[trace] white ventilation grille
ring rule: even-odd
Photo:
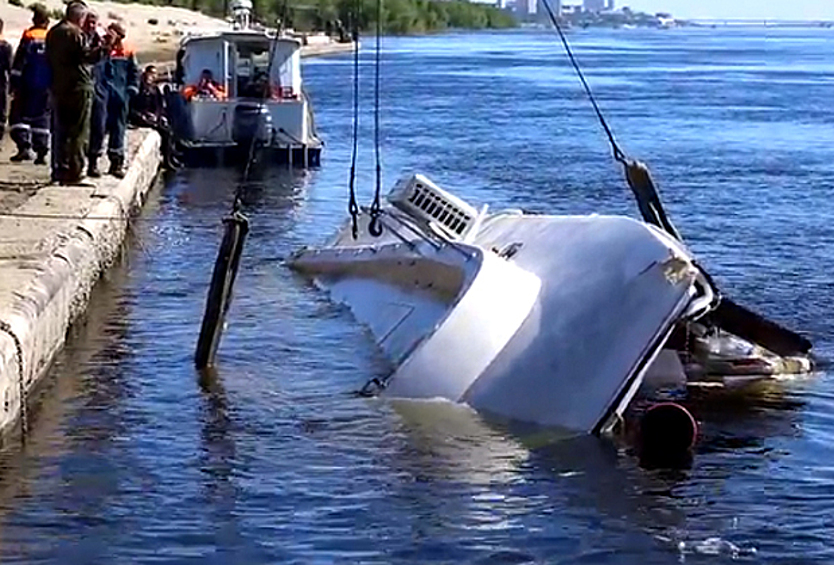
[[[394,188],[389,196],[389,201],[396,206],[413,217],[434,223],[444,228],[447,233],[457,239],[461,239],[474,223],[478,212],[470,205],[440,188],[426,178],[421,175],[415,175],[400,181]]]

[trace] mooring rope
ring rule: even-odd
[[[15,348],[16,357],[18,368],[18,386],[20,409],[21,442],[25,443],[28,432],[28,411],[24,364],[24,356],[21,342],[9,323],[4,320],[0,320],[0,330],[9,335],[13,341]]]
[[[581,69],[558,19],[550,5],[549,0],[541,0],[553,25],[557,31],[560,38],[563,44],[567,55],[601,124],[606,134],[613,152],[614,159],[625,166],[628,162],[625,153],[621,150],[611,129]]]

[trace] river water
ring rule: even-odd
[[[259,170],[245,186],[245,210],[253,224],[215,377],[199,379],[190,364],[224,213],[242,176],[236,169],[183,171],[161,183],[136,226],[124,259],[98,286],[86,321],[76,329],[43,390],[26,446],[6,445],[0,478],[0,560],[5,563],[515,563],[832,562],[834,558],[834,387],[824,366],[834,354],[831,269],[834,238],[834,108],[834,32],[827,30],[586,30],[571,34],[577,54],[625,150],[651,164],[672,218],[704,263],[733,298],[811,336],[823,364],[820,375],[781,384],[757,396],[717,399],[699,411],[704,433],[690,470],[644,471],[628,450],[591,436],[538,444],[488,426],[467,410],[445,405],[400,407],[350,394],[387,367],[367,333],[340,307],[285,267],[283,259],[299,246],[321,242],[344,218],[350,150],[350,57],[307,60],[304,70],[326,146],[322,168],[314,171]],[[382,155],[386,188],[404,173],[419,171],[473,202],[555,213],[637,213],[600,130],[554,36],[543,31],[385,39],[382,96]],[[371,65],[362,67],[363,102],[360,200],[372,199]]]

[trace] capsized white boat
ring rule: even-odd
[[[516,210],[489,213],[486,207],[479,210],[439,187],[420,174],[399,181],[380,210],[381,236],[375,237],[369,233],[370,213],[365,210],[359,214],[357,239],[349,221],[325,247],[300,249],[293,258],[291,266],[313,278],[368,326],[395,368],[387,378],[375,382],[382,396],[406,398],[441,398],[465,403],[482,412],[509,421],[557,427],[580,432],[604,432],[615,426],[675,327],[682,321],[701,317],[714,307],[717,299],[708,280],[684,245],[657,227],[625,217],[528,215]]]

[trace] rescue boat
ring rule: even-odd
[[[254,149],[269,151],[277,161],[305,167],[319,165],[323,143],[317,135],[311,102],[303,87],[300,58],[301,41],[278,30],[254,29],[250,24],[251,0],[236,0],[232,6],[233,24],[230,29],[202,30],[187,35],[181,41],[174,78],[175,95],[168,98],[173,127],[177,138],[186,153],[203,155],[214,150],[228,150],[243,154],[244,163]]]

